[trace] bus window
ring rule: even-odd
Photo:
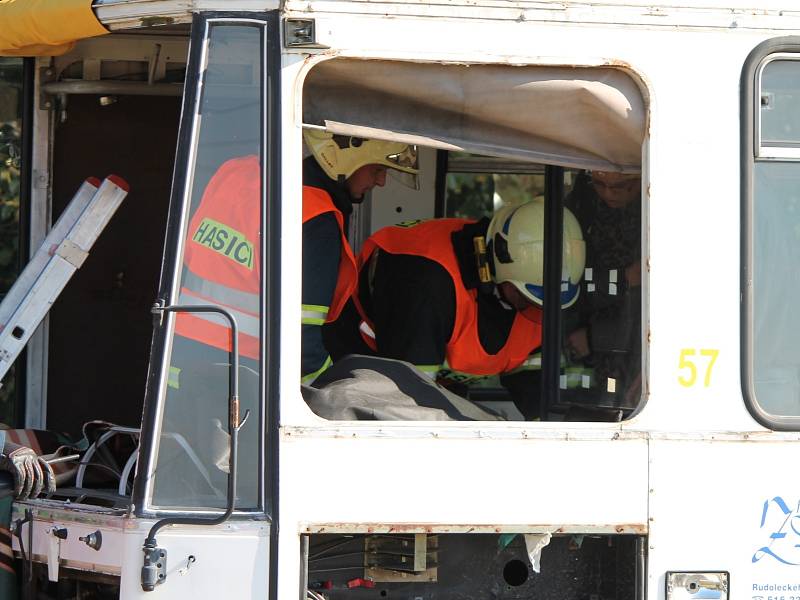
[[[800,255],[800,115],[800,55],[786,52],[767,56],[761,61],[756,73],[755,91],[751,98],[755,130],[745,137],[755,136],[755,142],[745,149],[745,168],[752,182],[752,187],[745,185],[745,195],[752,189],[751,206],[749,266],[753,282],[745,295],[750,302],[746,332],[750,337],[748,348],[752,377],[749,391],[756,417],[772,427],[796,429],[800,415],[800,347],[797,342],[800,326],[796,314],[795,301],[800,294],[800,273],[797,268]]]
[[[440,401],[398,395],[398,400],[372,399],[387,406],[331,411],[338,399],[306,400],[321,417],[350,420],[363,413],[379,419],[426,420],[463,417],[459,402],[463,397],[485,410],[468,419],[619,421],[633,413],[641,400],[641,152],[644,103],[630,76],[612,69],[564,69],[441,65],[332,59],[313,68],[305,81],[304,125],[317,136],[332,135],[332,153],[367,147],[369,138],[397,144],[418,143],[420,157],[436,151],[436,164],[422,163],[418,176],[424,188],[412,198],[436,207],[428,213],[444,219],[437,223],[404,216],[424,213],[388,179],[374,186],[370,210],[382,212],[378,223],[385,224],[381,200],[385,192],[399,217],[389,228],[369,227],[372,233],[361,251],[356,301],[333,320],[313,311],[320,302],[304,303],[304,316],[322,322],[323,338],[334,365],[349,354],[365,354],[408,362],[448,394],[440,413],[425,412]],[[569,88],[582,78],[613,87],[589,116],[570,104]],[[621,101],[632,118],[615,124],[603,103]],[[541,104],[537,94],[551,95],[552,114],[524,109]],[[334,376],[325,371],[312,385],[323,388]],[[581,125],[571,130],[564,126],[573,110]],[[304,260],[316,266],[320,261],[306,258],[308,223],[304,222]],[[637,129],[603,133],[604,126]],[[514,258],[513,244],[527,252]],[[491,103],[479,90],[493,90]],[[426,408],[414,416],[414,402]],[[481,77],[481,85],[471,86],[472,77]],[[484,251],[472,243],[483,239]],[[518,215],[521,229],[511,226]],[[366,398],[356,391],[348,397]],[[304,185],[309,168],[304,162]]]

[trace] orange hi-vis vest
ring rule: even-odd
[[[184,271],[178,304],[191,305],[218,305],[232,313],[236,319],[239,330],[239,351],[242,356],[258,361],[260,353],[259,341],[261,305],[260,301],[261,193],[261,169],[257,155],[251,155],[227,160],[212,177],[189,224],[184,251]],[[230,352],[230,329],[221,316],[210,313],[179,313],[176,318],[175,334]]]
[[[319,188],[308,186],[303,186],[303,214],[302,218],[303,224],[324,213],[332,212],[336,218],[341,236],[341,249],[337,284],[332,298],[329,307],[303,307],[304,322],[311,322],[314,318],[308,319],[304,316],[312,311],[319,320],[318,324],[335,320],[339,315],[356,288],[357,280],[357,274],[356,261],[344,230],[344,217],[340,210],[335,206],[331,197],[327,192]]]
[[[508,372],[520,366],[534,349],[541,345],[541,311],[532,311],[537,318],[535,323],[518,312],[505,345],[495,354],[489,354],[482,347],[478,332],[477,289],[467,289],[464,285],[451,239],[451,235],[473,221],[462,219],[435,219],[408,226],[404,225],[385,227],[366,240],[359,258],[359,268],[366,266],[374,250],[379,248],[393,254],[402,254],[418,256],[435,261],[445,268],[453,280],[456,299],[455,323],[445,353],[448,369],[476,376],[487,376]],[[366,317],[360,303],[356,303],[362,318],[374,332],[374,325]]]

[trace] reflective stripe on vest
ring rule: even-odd
[[[494,375],[511,371],[523,363],[532,351],[541,346],[541,311],[534,311],[538,321],[532,321],[517,312],[505,344],[496,354],[488,354],[481,345],[478,330],[477,292],[466,288],[461,277],[459,264],[452,244],[451,235],[473,221],[462,219],[435,219],[408,226],[392,226],[381,229],[366,240],[359,258],[360,269],[367,265],[373,252],[378,248],[394,254],[404,254],[423,257],[438,263],[445,269],[453,280],[456,298],[455,320],[453,330],[445,349],[445,359],[451,369],[475,376]],[[365,325],[374,331],[374,326],[359,303],[355,303]],[[360,327],[361,336],[369,343],[364,327]]]
[[[236,289],[204,279],[187,270],[183,278],[182,287],[189,289],[201,296],[206,298],[213,299],[213,303],[231,307],[235,307],[253,314],[258,314],[260,311],[260,300],[259,295],[243,291]]]
[[[306,385],[310,384],[323,372],[329,368],[332,364],[332,360],[328,355],[320,368],[314,372],[306,375],[301,378],[301,383]]]
[[[232,314],[236,320],[238,328],[240,334],[246,335],[258,339],[260,330],[260,320],[258,317],[229,306],[224,306],[219,306]],[[191,306],[208,305],[212,305],[219,304],[197,295],[185,288],[183,288],[179,297],[179,304]],[[192,316],[225,327],[229,327],[229,323],[227,319],[221,315],[213,313],[192,313]]]

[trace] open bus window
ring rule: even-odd
[[[628,414],[636,408],[640,397],[641,275],[641,181],[639,176],[566,169],[563,177],[565,194],[561,203],[578,218],[587,246],[587,256],[580,296],[575,304],[564,311],[562,318],[559,394],[558,404],[549,408],[549,418],[570,418],[612,420]],[[515,206],[546,195],[545,165],[469,155],[464,153],[439,153],[447,162],[443,217],[488,218],[505,206]],[[510,416],[514,414],[508,405],[506,387],[517,397],[514,403],[524,418],[538,418],[542,411],[537,394],[531,394],[529,387],[540,388],[541,353],[536,351],[527,366],[528,374],[508,377],[495,376],[474,381],[461,392],[483,405],[497,409]]]
[[[800,332],[793,301],[800,293],[800,277],[797,266],[800,255],[800,231],[797,226],[800,207],[800,124],[798,118],[800,103],[800,61],[795,53],[767,56],[758,72],[756,81],[760,82],[753,107],[756,125],[756,143],[747,149],[751,157],[755,145],[756,153],[752,167],[752,213],[750,252],[752,283],[750,294],[751,343],[752,393],[761,415],[774,424],[787,418],[800,416],[800,347],[796,341]]]
[[[610,69],[507,68],[487,65],[465,67],[335,59],[316,66],[305,80],[304,121],[307,129],[323,130],[340,139],[375,139],[398,143],[414,143],[438,150],[435,168],[420,173],[420,181],[435,179],[435,193],[419,199],[436,207],[433,216],[465,221],[452,233],[456,267],[451,268],[419,249],[407,251],[373,227],[361,256],[356,307],[356,328],[326,324],[325,342],[335,361],[349,353],[338,350],[338,342],[355,352],[408,361],[449,392],[483,406],[493,418],[524,419],[618,421],[635,411],[641,399],[641,178],[639,173],[645,106],[636,84],[624,73]],[[541,206],[536,237],[539,274],[526,283],[494,274],[505,268],[496,261],[515,262],[494,253],[510,229],[500,216],[534,212],[532,206]],[[487,361],[475,373],[455,367],[455,331],[465,331],[458,288],[451,303],[457,308],[438,320],[429,318],[427,308],[434,303],[447,303],[452,286],[442,285],[428,272],[443,267],[456,286],[463,282],[476,306],[469,326],[475,330],[470,342]],[[523,337],[531,347],[492,371],[494,360],[515,343],[518,319],[499,314],[505,309],[525,313],[500,287],[506,282],[525,286],[526,301],[539,312],[540,330]],[[481,261],[457,240],[471,226],[488,246],[490,276],[474,286],[465,274]],[[432,352],[404,353],[401,340],[417,336],[420,330],[432,332],[445,348],[443,357]],[[400,226],[437,240],[428,222],[406,221]],[[592,99],[591,110],[578,109],[571,101],[587,92]],[[566,251],[556,260],[557,251],[580,243],[582,258]],[[543,353],[541,345],[548,329],[558,339]],[[409,413],[404,416],[375,417],[426,421]],[[380,202],[380,184],[373,191],[373,203]],[[471,86],[471,77],[482,77],[482,86]],[[402,313],[415,315],[416,321],[393,316]],[[380,69],[381,77],[369,79],[375,69]],[[573,240],[572,223],[580,231]],[[491,88],[493,101],[483,97]],[[495,311],[499,318],[481,317]],[[381,105],[380,114],[368,108]],[[304,224],[304,261],[307,256]]]

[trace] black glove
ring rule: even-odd
[[[30,498],[35,498],[45,489],[47,493],[53,493],[56,488],[54,472],[50,466],[30,448],[6,441],[0,456],[0,470],[13,474],[15,487],[14,492],[15,499],[22,500]]]

